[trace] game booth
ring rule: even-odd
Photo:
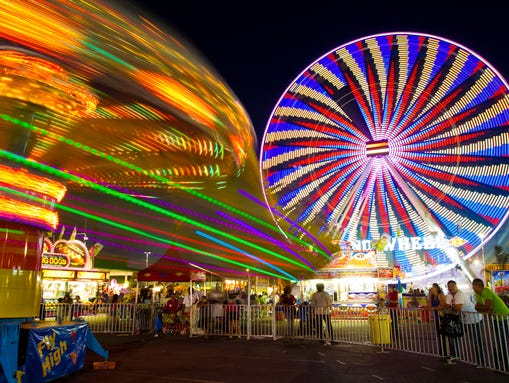
[[[68,375],[84,367],[86,351],[90,349],[107,360],[108,354],[90,331],[87,323],[81,320],[69,321],[42,321],[34,320],[39,313],[41,298],[41,258],[43,243],[40,230],[15,223],[2,222],[0,226],[3,233],[0,239],[1,252],[0,257],[1,268],[0,289],[1,299],[3,303],[0,307],[0,383],[31,383],[48,382],[60,377]],[[72,248],[61,245],[58,254],[53,246],[49,247],[54,260],[61,258],[59,264],[71,265],[70,259],[76,255],[70,256]],[[79,255],[89,257],[88,251]],[[48,257],[47,251],[43,257]]]

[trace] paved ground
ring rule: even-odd
[[[393,351],[383,352],[378,348],[346,344],[337,344],[327,347],[315,341],[255,339],[232,339],[217,337],[203,338],[199,337],[193,338],[174,336],[152,337],[148,335],[134,336],[96,335],[97,339],[109,353],[109,360],[116,362],[116,368],[111,370],[93,370],[93,362],[104,359],[89,351],[85,368],[71,375],[52,381],[56,383],[169,383],[284,383],[375,382],[427,382],[440,383],[473,382],[509,383],[509,376],[486,369],[479,369],[467,364],[446,365],[435,357]]]

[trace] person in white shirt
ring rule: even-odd
[[[192,288],[189,286],[188,293],[184,296],[182,304],[183,322],[181,323],[185,323],[185,329],[191,324],[191,319],[193,320],[192,327],[197,324],[197,315],[195,311],[193,311],[193,318],[191,318],[191,310],[194,306],[196,309],[196,305],[200,300],[201,295]]]
[[[317,283],[316,285],[317,291],[312,295],[310,304],[312,308],[315,321],[314,322],[315,326],[317,326],[318,336],[321,341],[323,339],[324,345],[328,346],[332,344],[331,343],[333,336],[333,332],[332,325],[330,317],[330,313],[332,308],[332,301],[330,295],[324,291],[324,283]],[[328,337],[324,338],[323,333],[323,324],[325,321],[327,332],[327,336]]]
[[[485,365],[484,349],[482,341],[482,334],[483,318],[482,314],[478,313],[475,308],[475,293],[466,296],[466,300],[462,307],[463,321],[466,336],[464,338],[468,343],[464,346],[468,350],[474,350],[476,358],[475,362],[477,367],[480,368]]]
[[[192,305],[196,304],[200,301],[200,295],[197,291],[196,293],[193,288],[188,288],[188,293],[184,296],[183,300],[184,312],[189,312]]]
[[[462,308],[465,303],[467,299],[466,295],[458,289],[456,282],[453,279],[447,282],[448,294],[446,295],[445,304],[445,308],[444,310],[445,314],[450,314],[458,316],[462,315],[461,314]],[[444,361],[449,364],[453,364],[457,358],[458,342],[458,338],[447,337],[448,341],[449,349],[449,354]]]

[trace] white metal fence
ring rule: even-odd
[[[286,306],[268,305],[231,305],[215,304],[193,307],[189,313],[176,315],[166,314],[158,305],[120,303],[122,304],[58,304],[41,308],[41,320],[86,320],[92,333],[130,333],[151,332],[165,334],[186,334],[190,336],[215,336],[257,338],[261,337],[277,339],[282,337],[312,339],[325,343],[332,342],[354,343],[429,355],[444,357],[451,355],[464,362],[504,372],[509,371],[509,324],[509,316],[480,315],[476,313],[462,313],[463,336],[455,339],[442,336],[439,331],[440,317],[437,312],[426,309],[401,309],[378,312],[336,303],[330,315],[324,316],[314,314],[311,306],[303,305],[295,308]]]

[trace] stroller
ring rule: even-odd
[[[180,332],[180,322],[178,317],[176,313],[169,313],[163,312],[162,315],[162,326],[163,326],[162,330],[163,334],[168,335],[178,335]]]

